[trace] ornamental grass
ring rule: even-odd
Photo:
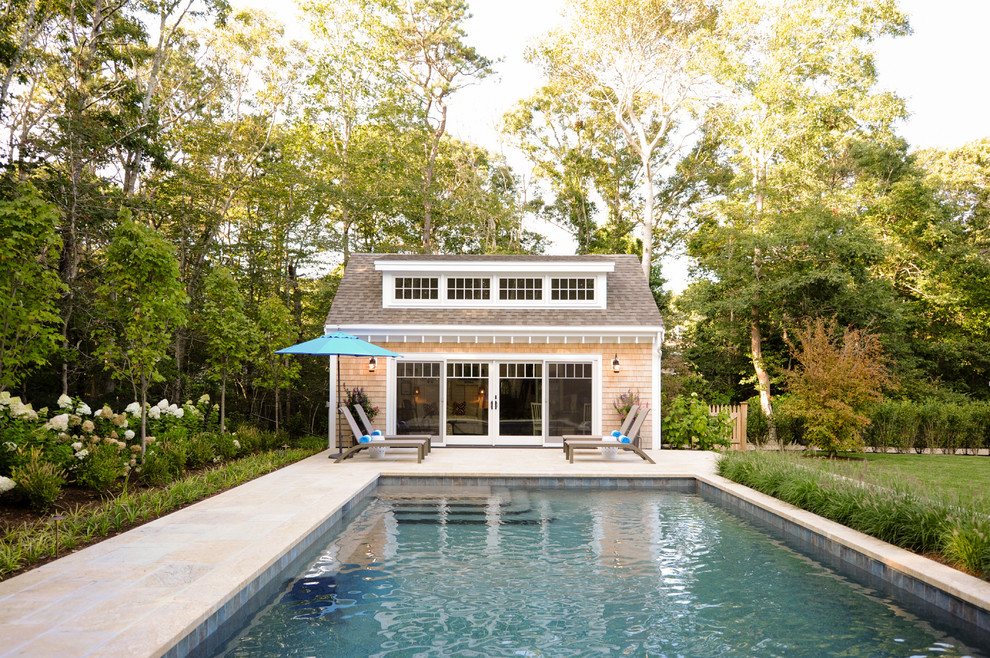
[[[986,580],[990,580],[990,501],[983,495],[962,496],[952,491],[934,491],[898,474],[879,474],[862,469],[857,463],[832,460],[810,460],[799,455],[760,451],[726,453],[720,457],[716,471],[723,477],[902,548],[934,558]]]
[[[314,453],[312,449],[291,449],[258,453],[220,465],[207,471],[178,480],[158,489],[135,492],[126,491],[96,508],[78,508],[64,514],[57,530],[58,541],[56,546],[56,520],[50,519],[9,529],[0,538],[0,579],[88,544],[141,523],[155,519],[186,505],[208,497],[300,460]]]

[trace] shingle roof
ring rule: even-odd
[[[633,255],[552,256],[449,255],[352,254],[327,317],[328,326],[403,325],[425,325],[516,326],[569,327],[592,326],[600,327],[663,326],[663,322],[643,273],[639,259]],[[615,263],[614,271],[607,274],[607,309],[502,308],[466,309],[443,308],[441,316],[436,308],[382,308],[382,291],[383,273],[375,269],[375,262],[383,260],[458,262],[532,262],[538,272],[540,263],[554,262],[598,263],[611,261]]]

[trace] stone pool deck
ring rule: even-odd
[[[568,463],[560,449],[505,449],[437,448],[419,465],[413,453],[391,451],[385,459],[372,459],[364,453],[341,464],[333,464],[325,452],[8,580],[0,583],[0,656],[152,656],[185,654],[182,639],[194,632],[210,633],[207,620],[221,616],[233,597],[282,560],[301,538],[309,536],[381,475],[447,477],[538,477],[557,478],[688,477],[712,484],[733,495],[813,527],[826,536],[861,547],[885,563],[938,581],[953,594],[990,610],[990,585],[768,498],[715,476],[715,454],[683,451],[649,451],[656,465],[624,453],[614,460],[604,460],[596,453],[578,454],[574,464]]]

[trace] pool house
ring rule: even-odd
[[[403,355],[400,359],[340,359],[340,379],[345,390],[361,387],[381,413],[374,422],[389,434],[433,434],[443,446],[561,446],[563,434],[600,435],[620,426],[615,404],[620,395],[632,393],[652,409],[639,434],[643,448],[660,447],[660,367],[664,325],[637,256],[630,255],[551,256],[354,254],[349,260],[326,321],[326,331],[342,330]],[[336,408],[335,387],[331,386],[330,409]],[[331,414],[331,435],[336,437],[336,414]],[[343,434],[346,444],[351,434],[345,424]]]

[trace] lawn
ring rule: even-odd
[[[865,481],[896,481],[912,488],[921,495],[937,492],[959,497],[960,501],[986,501],[990,496],[990,456],[875,453],[858,453],[850,456],[854,461],[842,462],[852,467],[842,469],[847,476],[856,477],[859,473]]]

